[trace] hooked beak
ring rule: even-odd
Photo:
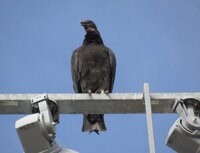
[[[80,22],[81,26],[86,26],[87,22],[87,20],[81,20]]]

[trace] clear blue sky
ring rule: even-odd
[[[70,59],[73,50],[81,45],[84,37],[85,32],[78,22],[82,19],[91,19],[95,21],[100,31],[105,44],[113,50],[116,55],[117,61],[117,74],[114,88],[114,92],[119,93],[136,93],[143,91],[143,83],[148,82],[150,85],[151,92],[200,92],[200,29],[200,0],[154,0],[150,1],[146,0],[128,0],[124,1],[104,0],[99,1],[85,0],[61,0],[57,1],[51,0],[45,0],[41,1],[37,0],[0,0],[0,93],[73,93],[70,66]],[[84,133],[81,132],[82,119],[82,115],[61,115],[61,122],[57,127],[57,142],[62,145],[76,150],[82,153],[149,153],[146,123],[146,119],[144,114],[135,114],[133,115],[106,115],[105,118],[108,131],[100,135]],[[23,151],[15,130],[15,121],[24,115],[0,115],[0,149],[2,153],[19,153]],[[158,114],[153,116],[154,120],[156,147],[157,153],[175,153],[165,145],[165,140],[169,129],[178,116],[176,115],[162,115]]]

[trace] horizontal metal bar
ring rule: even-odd
[[[59,106],[59,110],[60,114],[72,114],[93,113],[116,114],[144,113],[145,113],[145,105],[144,100],[143,93],[113,93],[108,95],[104,94],[92,94],[91,96],[87,94],[48,94],[49,98],[55,100]],[[0,94],[0,114],[32,114],[31,107],[31,99],[40,94]],[[152,113],[173,113],[171,108],[176,98],[195,97],[200,98],[200,92],[196,93],[150,93],[152,109]]]

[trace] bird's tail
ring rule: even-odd
[[[99,134],[99,131],[106,131],[106,127],[104,121],[104,115],[102,114],[84,114],[83,117],[83,122],[82,131],[85,132],[97,132],[95,133]]]

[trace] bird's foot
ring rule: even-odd
[[[104,94],[104,90],[100,90],[102,91],[99,93]]]
[[[108,94],[110,92],[107,90],[103,91],[105,90],[101,90],[101,92],[99,93],[104,94]]]
[[[91,90],[88,90],[88,94],[91,96],[92,93]]]
[[[109,91],[107,90],[103,92],[106,94],[109,94]]]
[[[94,93],[103,94],[109,94],[109,91],[107,90],[102,90],[100,89],[98,90]]]

